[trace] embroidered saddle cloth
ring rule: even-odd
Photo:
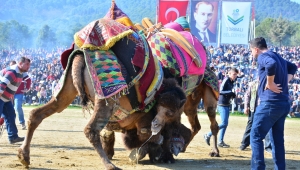
[[[89,73],[89,75],[93,83],[94,91],[98,96],[101,99],[103,99],[111,97],[121,91],[127,87],[127,84],[121,72],[121,65],[120,65],[116,56],[111,50],[104,51],[100,50],[93,50],[85,49],[83,50],[87,68]]]
[[[114,20],[107,18],[101,18],[90,23],[81,30],[74,35],[74,41],[77,46],[82,49],[86,48],[94,50],[96,49],[101,50],[107,50],[114,45],[117,41],[126,36],[133,33],[133,30],[132,30],[128,27]]]
[[[149,37],[148,42],[154,57],[158,58],[163,68],[168,69],[173,76],[178,77],[186,76],[191,75],[200,75],[204,74],[204,69],[206,65],[206,53],[204,48],[200,42],[193,36],[189,32],[185,31],[178,32],[185,37],[190,43],[194,45],[200,55],[202,62],[202,67],[199,68],[192,60],[192,59],[189,55],[185,50],[163,34],[159,32]]]
[[[84,54],[84,56],[89,75],[92,81],[93,89],[98,98],[103,99],[111,97],[115,95],[126,88],[127,88],[127,84],[123,76],[121,71],[121,67],[115,54],[110,50],[105,51],[99,50],[93,50],[85,49],[83,50],[74,50],[69,57],[67,65],[65,70],[58,84],[55,88],[54,96],[56,97],[59,93],[65,81],[66,75],[65,73],[69,71],[71,65],[74,57],[77,54]]]
[[[212,90],[216,99],[218,100],[219,98],[219,91],[218,80],[216,74],[208,67],[206,67],[203,80]]]

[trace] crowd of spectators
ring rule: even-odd
[[[32,84],[30,89],[24,96],[24,104],[29,105],[46,103],[51,98],[53,89],[60,78],[63,72],[60,62],[60,55],[66,48],[56,48],[51,51],[47,51],[42,49],[3,50],[0,51],[0,56],[1,60],[0,67],[2,69],[8,66],[10,61],[15,60],[20,56],[28,56],[31,60],[31,69],[29,70],[29,74],[32,80]],[[250,82],[256,78],[256,61],[252,59],[251,52],[247,46],[235,45],[222,45],[219,47],[210,46],[206,48],[210,51],[209,66],[215,71],[220,83],[227,73],[227,72],[231,67],[235,67],[240,71],[234,89],[237,95],[237,96],[233,103],[234,107],[234,110],[243,112],[244,106],[243,102],[244,98],[244,94]],[[291,105],[291,115],[300,111],[300,46],[296,47],[284,47],[269,47],[270,50],[274,50],[287,60],[294,63],[298,66],[298,70],[293,79],[289,84],[290,99]]]
[[[225,45],[218,47],[207,47],[211,55],[210,56],[209,66],[214,70],[221,84],[223,78],[227,75],[228,70],[232,67],[236,67],[239,71],[239,74],[235,86],[234,90],[237,95],[233,103],[233,107],[235,111],[243,112],[244,106],[244,94],[247,89],[250,82],[257,78],[256,76],[257,70],[256,62],[251,55],[251,51],[247,47],[239,45]],[[297,65],[298,70],[294,76],[294,78],[289,84],[289,89],[291,108],[291,112],[289,116],[294,116],[300,112],[300,46],[296,47],[274,47],[272,46],[268,48],[278,53],[285,59]]]
[[[60,63],[60,55],[65,49],[61,48],[57,48],[51,51],[47,51],[42,49],[33,49],[11,50],[0,50],[0,56],[1,60],[0,67],[1,71],[4,68],[9,66],[10,61],[17,61],[18,57],[25,56],[31,59],[31,67],[28,73],[32,81],[31,86],[28,92],[24,94],[24,98],[23,100],[25,105],[36,105],[43,104],[47,102],[51,99],[53,90],[56,84],[60,78],[63,72],[63,69]]]

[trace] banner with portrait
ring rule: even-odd
[[[201,41],[206,45],[210,45],[215,44],[217,43],[218,31],[217,32],[218,20],[218,10],[219,2],[217,1],[211,1],[195,0],[191,0],[190,3],[190,25],[192,34],[194,35]]]
[[[222,2],[222,14],[221,35],[221,43],[232,44],[248,44],[248,37],[249,31],[251,6],[251,2],[224,2],[226,1]]]
[[[160,22],[164,25],[171,22],[176,20],[177,18],[182,16],[186,16],[186,12],[189,0],[159,0],[158,13],[158,22]]]

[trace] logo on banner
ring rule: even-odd
[[[232,16],[231,18],[228,14],[227,16],[228,20],[233,24],[236,25],[242,21],[243,21],[244,17],[245,16],[241,16],[240,18],[239,9],[234,9],[236,10],[233,10]],[[238,19],[233,19],[236,18]]]

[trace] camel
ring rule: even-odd
[[[87,70],[84,61],[83,54],[77,54],[73,60],[71,68],[66,74],[67,74],[65,82],[59,94],[51,99],[47,104],[31,111],[28,121],[28,129],[26,134],[26,138],[18,150],[18,157],[22,164],[28,167],[30,163],[30,144],[35,130],[42,121],[44,119],[52,115],[52,114],[62,112],[74,99],[78,94],[82,97],[92,101],[94,109],[89,122],[84,129],[84,133],[99,155],[106,169],[119,169],[109,160],[114,154],[113,149],[105,147],[105,149],[103,149],[101,142],[106,146],[105,144],[115,140],[110,137],[114,135],[108,131],[102,131],[107,124],[114,111],[116,105],[119,105],[128,110],[132,109],[126,96],[123,96],[116,101],[110,98],[104,100],[98,99],[92,91],[91,80],[87,75]],[[163,124],[174,121],[181,115],[186,98],[180,87],[176,87],[174,81],[170,83],[163,83],[164,89],[158,97],[162,99],[171,98],[172,102],[164,102],[160,104],[160,101],[157,102],[155,110],[156,109],[158,114],[165,114],[169,117],[163,121]],[[155,115],[148,113],[140,113],[136,112],[131,115],[119,123],[120,127],[126,130],[134,130],[138,129],[138,139],[145,142],[152,134],[150,130],[151,122]],[[162,140],[162,136],[158,133],[150,139],[155,143],[161,144]],[[140,122],[141,119],[148,120],[148,124],[146,128]],[[142,142],[138,142],[131,147],[139,147]],[[164,127],[157,122],[156,122],[158,127]],[[100,132],[102,132],[101,139],[100,138]],[[171,88],[169,89],[169,84]]]
[[[148,113],[138,110],[123,120],[118,122],[116,126],[108,124],[111,117],[115,114],[119,105],[127,111],[133,110],[127,93],[118,98],[111,97],[104,99],[97,96],[94,91],[92,79],[90,78],[83,52],[75,53],[70,67],[66,72],[66,78],[63,86],[59,94],[51,99],[47,104],[31,111],[28,121],[28,128],[25,140],[18,150],[18,157],[22,164],[26,166],[30,165],[30,144],[35,130],[42,121],[44,119],[52,114],[62,112],[74,99],[78,95],[81,97],[84,107],[89,100],[93,105],[93,112],[89,121],[84,130],[86,136],[95,149],[106,169],[119,169],[110,160],[114,154],[114,150],[113,145],[115,128],[123,130],[126,147],[131,149],[141,147],[147,142],[146,146],[142,149],[142,153],[135,158],[139,159],[143,158],[148,152],[151,160],[158,159],[167,162],[175,162],[173,155],[178,155],[179,152],[184,152],[191,141],[201,128],[197,114],[197,107],[201,99],[203,99],[205,108],[211,123],[210,127],[212,132],[212,147],[211,156],[219,156],[219,151],[217,147],[217,134],[219,129],[216,120],[216,116],[217,98],[212,89],[204,80],[199,83],[189,95],[185,94],[182,88],[177,85],[177,83],[181,85],[183,81],[181,77],[169,76],[168,69],[163,69],[164,80],[162,85],[162,89],[158,89],[154,94],[156,102],[155,107]],[[122,38],[126,46],[114,44],[111,48],[121,60],[120,55],[134,50],[142,45],[140,40],[136,43],[136,39],[130,42],[136,34]],[[189,129],[180,123],[180,118],[183,111],[187,116],[192,129]],[[123,63],[130,63],[130,58],[123,58]],[[201,67],[199,62],[196,68],[204,70],[205,66]],[[137,91],[139,83],[136,83],[133,88]],[[197,53],[195,49],[189,52],[193,55]],[[211,81],[217,81],[214,74]],[[154,78],[158,78],[156,69]],[[153,62],[156,66],[161,64],[157,62]],[[133,142],[128,142],[132,139],[138,139]],[[198,75],[199,82],[202,75]],[[167,36],[172,34],[166,31]],[[144,45],[145,50],[149,45]],[[103,20],[101,22],[113,22]],[[129,41],[131,45],[127,46]]]

